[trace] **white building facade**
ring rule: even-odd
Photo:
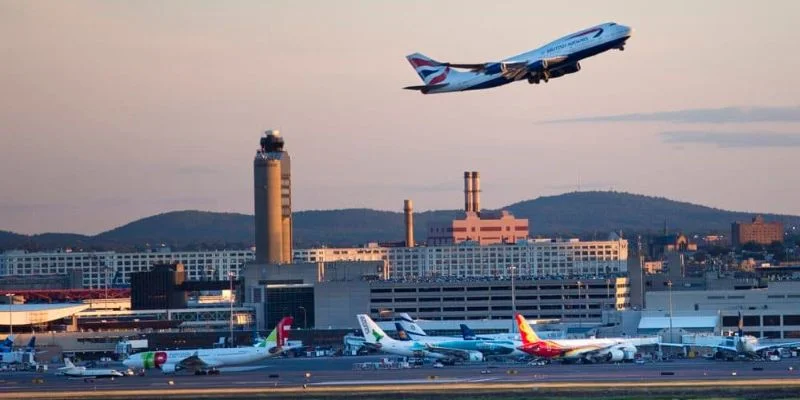
[[[428,277],[433,276],[468,277],[508,276],[509,267],[515,267],[517,276],[547,277],[585,275],[600,276],[627,272],[628,244],[626,240],[594,241],[534,239],[511,244],[485,245],[464,244],[447,246],[413,247],[395,247],[391,248],[372,246],[361,248],[325,248],[294,250],[294,262],[371,261],[386,260],[392,278]]]
[[[391,277],[397,279],[441,276],[448,277],[472,277],[507,276],[513,266],[518,277],[600,276],[625,273],[627,269],[628,245],[627,240],[593,241],[533,239],[512,244],[485,245],[465,244],[446,246],[416,247],[411,248],[370,246],[355,248],[334,248],[294,249],[294,262],[377,261],[386,261]],[[237,277],[241,267],[255,258],[253,250],[183,251],[174,252],[164,248],[153,251],[125,253],[109,252],[73,252],[67,251],[30,253],[22,251],[11,251],[0,254],[0,276],[24,276],[65,274],[72,269],[81,269],[84,289],[101,289],[118,285],[129,285],[129,273],[149,270],[154,263],[183,262],[190,280],[226,280],[230,271]]]
[[[83,287],[87,289],[101,289],[118,285],[129,285],[129,273],[149,270],[152,265],[160,263],[181,262],[186,268],[188,280],[227,280],[229,271],[238,276],[241,265],[254,259],[254,253],[248,250],[193,251],[174,252],[164,248],[155,251],[126,253],[106,252],[42,252],[30,253],[22,251],[11,251],[0,254],[0,276],[24,276],[66,274],[70,269],[81,269],[83,276]]]

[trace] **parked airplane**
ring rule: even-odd
[[[731,336],[710,336],[696,337],[695,341],[692,345],[698,347],[705,347],[712,348],[725,354],[736,356],[740,355],[753,358],[760,357],[762,352],[772,349],[787,347],[795,347],[800,346],[800,342],[782,343],[777,343],[766,345],[760,344],[759,339],[753,336],[743,334],[744,323],[742,315],[740,311],[739,316],[738,329],[735,335]]]
[[[520,313],[515,315],[523,344],[519,349],[525,352],[538,357],[562,360],[566,362],[584,362],[591,363],[604,361],[608,362],[629,361],[633,360],[638,346],[645,345],[655,345],[660,343],[660,338],[656,337],[642,338],[612,338],[590,339],[565,339],[541,340]]]
[[[624,50],[625,43],[632,36],[632,28],[611,22],[606,23],[563,37],[536,49],[499,61],[471,64],[462,64],[436,61],[419,53],[409,54],[407,58],[425,85],[404,87],[404,89],[417,90],[424,94],[473,90],[490,88],[525,79],[533,85],[579,71],[581,67],[579,61],[612,49]],[[468,71],[457,71],[464,68]]]
[[[517,355],[518,351],[514,342],[510,340],[467,340],[453,337],[431,336],[426,336],[415,339],[424,344],[432,351],[444,354],[452,354],[455,359],[464,351],[471,352],[480,352],[482,355],[481,359],[490,356],[508,356]],[[409,335],[400,322],[396,322],[396,329],[401,340],[411,340]]]
[[[429,358],[442,360],[481,361],[484,359],[482,353],[478,351],[462,350],[456,349],[441,349],[426,343],[416,340],[396,340],[390,337],[366,314],[358,314],[357,316],[366,344],[387,353],[411,357]]]
[[[195,375],[219,374],[218,367],[246,364],[277,356],[284,352],[290,326],[293,321],[293,317],[285,317],[276,325],[276,341],[272,343],[265,341],[262,346],[227,348],[183,350],[159,351],[149,351],[132,355],[122,362],[129,368],[148,369],[158,368],[164,373],[172,373],[184,369],[193,371]]]
[[[76,377],[83,378],[86,380],[97,378],[113,378],[125,376],[121,372],[114,369],[88,369],[83,366],[75,366],[68,357],[64,359],[65,366],[60,368],[58,374],[70,377]]]
[[[476,338],[474,334],[470,335],[464,335],[464,328],[466,325],[461,324],[462,334],[462,338],[460,339],[453,337],[430,336],[406,313],[399,313],[395,315],[399,320],[396,324],[399,335],[401,339],[405,336],[422,342],[433,343],[440,347],[451,347],[459,349],[472,350],[480,351],[485,356],[525,357],[527,354],[517,349],[521,344],[518,339],[518,335],[511,337]],[[471,333],[468,327],[466,329]]]

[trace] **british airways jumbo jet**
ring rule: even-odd
[[[410,86],[403,89],[417,90],[424,94],[462,91],[492,88],[520,80],[525,79],[531,84],[535,84],[580,71],[579,61],[612,49],[624,50],[625,42],[633,35],[630,27],[611,22],[602,24],[558,39],[537,49],[501,61],[476,64],[460,64],[436,61],[419,53],[412,54],[406,57],[425,84],[420,86]]]

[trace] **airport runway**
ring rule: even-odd
[[[287,397],[318,394],[343,395],[389,391],[393,393],[436,392],[460,390],[475,393],[494,391],[504,392],[535,389],[545,394],[549,390],[577,390],[645,388],[649,391],[658,387],[719,389],[725,387],[751,390],[758,387],[787,388],[800,392],[800,359],[790,359],[777,362],[733,362],[702,360],[681,360],[669,362],[634,364],[561,365],[532,366],[506,363],[465,365],[435,369],[429,365],[416,369],[353,371],[353,363],[376,361],[382,357],[343,357],[339,358],[296,358],[268,360],[255,366],[225,369],[220,375],[196,376],[183,373],[167,375],[151,370],[145,377],[133,376],[112,380],[100,379],[90,382],[55,375],[53,371],[44,374],[26,373],[0,373],[0,398],[111,398],[115,396],[140,398],[172,396],[176,397],[225,396],[264,394]],[[41,377],[42,383],[33,383]]]

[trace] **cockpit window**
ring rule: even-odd
[[[617,24],[615,23],[610,23],[609,27],[610,26],[614,26]]]

